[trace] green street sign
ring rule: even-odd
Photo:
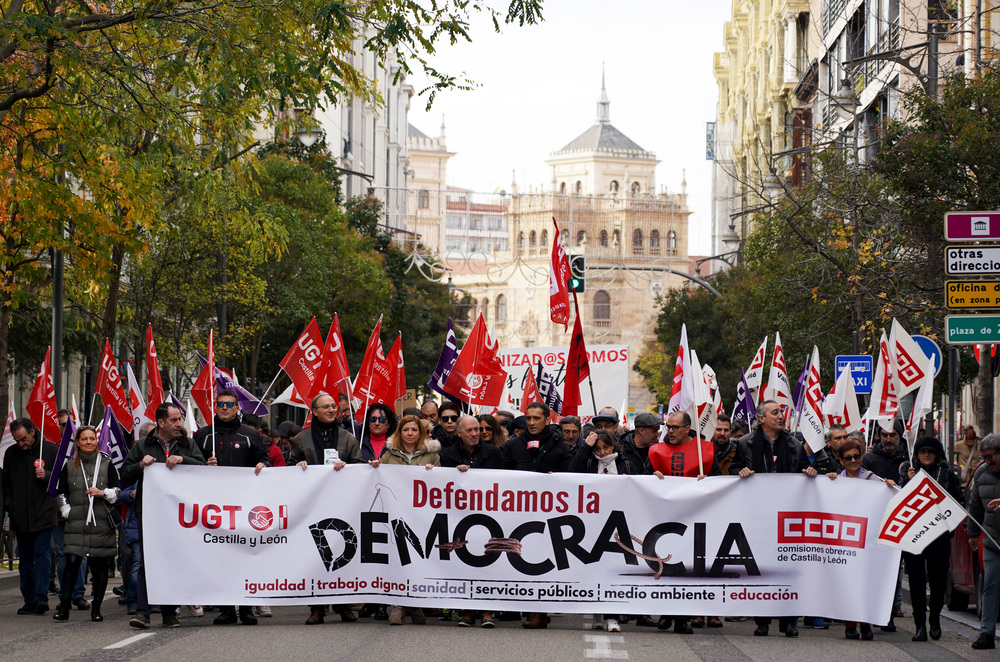
[[[950,344],[987,344],[1000,343],[1000,315],[950,315],[946,317],[945,337],[946,342]]]

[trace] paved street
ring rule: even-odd
[[[470,660],[542,660],[550,662],[590,659],[656,660],[725,662],[730,661],[796,659],[894,662],[914,659],[926,662],[996,659],[996,651],[972,651],[974,614],[959,615],[968,625],[948,618],[941,642],[911,643],[912,627],[907,619],[896,634],[877,633],[875,642],[845,641],[840,623],[825,631],[802,628],[798,640],[778,635],[776,622],[768,638],[753,637],[753,622],[726,623],[722,630],[703,629],[688,637],[627,624],[616,634],[591,630],[591,615],[555,615],[547,631],[525,631],[518,622],[501,622],[496,630],[468,629],[431,618],[426,626],[392,626],[365,618],[355,624],[342,624],[336,615],[322,626],[304,626],[307,607],[274,608],[274,618],[262,619],[257,627],[211,625],[212,614],[193,619],[182,609],[182,629],[166,630],[157,626],[143,632],[128,628],[125,610],[110,593],[104,607],[105,623],[90,623],[88,611],[73,611],[69,623],[56,623],[49,614],[42,616],[16,616],[15,612],[22,602],[12,577],[0,584],[0,660],[136,660],[174,662],[181,660],[295,660],[300,659],[397,661],[432,659],[436,662],[466,662]]]

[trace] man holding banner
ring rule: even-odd
[[[980,637],[971,645],[975,649],[995,649],[995,638],[996,624],[1000,607],[1000,531],[1000,457],[1000,435],[994,433],[987,436],[980,441],[980,452],[983,462],[974,473],[971,487],[967,495],[969,516],[966,523],[970,545],[974,551],[979,549],[979,533],[985,534],[982,547],[983,571],[980,617]]]

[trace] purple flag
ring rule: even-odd
[[[545,371],[540,360],[538,363],[538,375],[536,381],[539,393],[547,406],[556,413],[561,414],[562,404],[562,399],[559,393],[556,382],[555,377]]]
[[[756,409],[750,389],[746,381],[745,371],[741,368],[741,380],[737,387],[737,398],[734,407],[732,417],[733,420],[742,420],[752,427],[753,420],[756,418]]]
[[[254,414],[260,416],[264,416],[269,414],[269,409],[259,400],[237,382],[235,378],[231,376],[217,366],[215,366],[215,374],[217,385],[219,390],[230,389],[237,393],[239,406],[240,410],[245,413]],[[207,361],[201,354],[196,352],[199,361],[203,368]]]
[[[62,437],[50,478],[47,490],[48,494],[55,496],[58,490],[58,483],[62,469],[66,462],[73,457],[75,449],[74,439],[76,435],[76,427],[73,421],[73,417],[70,415]]]
[[[116,469],[119,470],[128,454],[129,450],[122,435],[121,427],[111,411],[109,406],[105,411],[105,416],[101,428],[98,440],[98,450],[109,456]]]
[[[448,327],[445,343],[441,353],[436,367],[428,383],[428,387],[434,391],[449,399],[454,397],[444,390],[444,385],[447,381],[453,367],[459,356],[456,336],[454,332],[451,318],[449,318]]]
[[[186,416],[187,412],[186,407],[181,403],[179,399],[175,397],[171,392],[169,397],[171,404],[172,404],[180,409],[182,413],[182,416]]]

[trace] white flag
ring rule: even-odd
[[[194,409],[190,399],[187,400],[186,415],[186,424],[189,437],[193,437],[195,433],[199,428],[195,418]]]
[[[920,387],[926,373],[927,358],[923,351],[898,322],[893,318],[889,341],[890,355],[895,383],[896,396],[901,399],[907,394]]]
[[[75,393],[71,393],[70,415],[75,427],[79,429],[82,425],[76,397]]]
[[[694,387],[693,374],[690,362],[686,325],[682,323],[681,335],[675,367],[670,400],[668,404],[668,413],[673,413],[679,411],[687,411],[691,409],[694,402]]]
[[[934,540],[947,531],[954,531],[968,515],[961,505],[921,468],[887,505],[879,530],[876,543],[891,546],[913,554],[919,554]]]
[[[880,427],[887,431],[891,431],[897,414],[899,403],[895,388],[895,381],[892,376],[891,354],[889,343],[883,330],[879,345],[880,349],[870,399],[870,404],[866,414],[866,419],[878,421]]]
[[[746,382],[752,393],[756,393],[761,385],[766,358],[766,353],[767,337],[765,337],[745,374]]]
[[[130,363],[127,363],[128,395],[128,399],[131,410],[133,421],[133,431],[134,439],[138,441],[140,438],[140,429],[142,425],[151,421],[145,416],[146,405],[142,398],[142,394]]]
[[[711,392],[703,371],[698,360],[696,352],[692,349],[691,359],[692,374],[694,378],[696,425],[696,430],[700,438],[712,440],[717,425],[717,414]]]
[[[911,462],[914,457],[913,448],[919,432],[921,419],[933,410],[933,387],[934,375],[932,359],[927,358],[923,369],[925,374],[916,396],[905,430],[905,436],[910,452]]]
[[[806,385],[806,389],[800,413],[800,430],[810,449],[815,453],[826,445],[824,417],[823,413],[824,395],[821,387],[820,376],[819,352],[818,347],[814,346],[810,362]]]
[[[837,380],[834,389],[828,396],[824,405],[823,411],[826,416],[827,427],[837,424],[843,425],[848,433],[861,429],[861,416],[854,386],[853,374],[848,365],[841,373]]]
[[[776,331],[775,345],[764,400],[773,400],[780,405],[792,406],[791,389],[787,375],[785,360],[780,339],[780,334]]]

